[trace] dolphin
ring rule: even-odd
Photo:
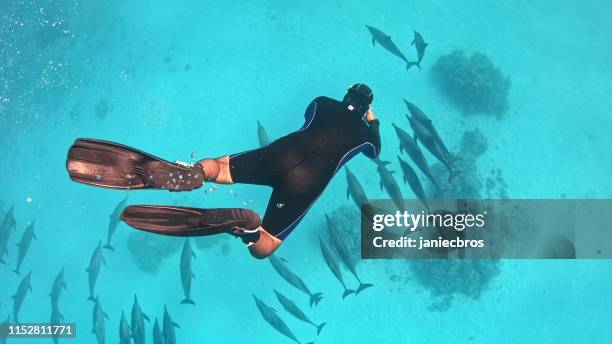
[[[417,138],[433,156],[444,165],[444,166],[449,172],[449,183],[458,173],[453,170],[453,164],[456,159],[452,158],[444,146],[442,142],[437,140],[425,126],[414,118],[415,117],[406,116],[415,132],[415,141]]]
[[[160,328],[157,317],[156,316],[153,331],[153,340],[154,344],[164,344],[164,339],[163,334]]]
[[[100,270],[102,264],[106,264],[105,260],[102,254],[102,245],[100,240],[92,255],[90,261],[88,268],[86,270],[88,273],[89,290],[90,294],[88,300],[95,301],[94,296],[94,292],[95,286]]]
[[[412,167],[405,161],[400,158],[402,157],[397,156],[399,162],[403,173],[403,179],[404,183],[408,183],[410,186],[413,192],[419,199],[424,206],[429,210],[429,208],[424,190],[416,173]]]
[[[109,319],[107,315],[103,310],[97,295],[94,300],[95,303],[93,313],[93,326],[92,331],[95,335],[99,344],[105,344],[105,319]]]
[[[372,217],[374,210],[372,206],[371,206],[363,188],[353,173],[346,167],[347,183],[348,184],[347,191],[347,198],[352,197],[359,210],[361,210],[362,214],[367,217]]]
[[[58,304],[62,291],[66,289],[68,287],[67,286],[64,280],[64,268],[62,268],[62,269],[58,274],[55,279],[51,290],[49,294],[51,298],[52,308],[58,308]]]
[[[123,311],[122,310],[122,314],[119,327],[119,332],[120,344],[130,344],[132,339],[130,326],[127,320]]]
[[[132,337],[134,341],[134,344],[145,344],[145,334],[144,319],[150,321],[148,316],[144,313],[142,311],[138,302],[136,294],[134,296],[134,300],[132,309],[131,314],[131,329]]]
[[[414,139],[405,131],[392,123],[393,126],[400,141],[400,153],[406,151],[412,160],[426,177],[429,179],[437,190],[441,190],[434,177],[432,173],[424,155]]]
[[[257,123],[258,127],[257,129],[258,139],[260,147],[263,147],[268,145],[272,142],[271,141],[265,129],[258,120]]]
[[[176,336],[174,328],[180,328],[180,326],[172,320],[167,310],[167,309],[166,305],[164,305],[163,328],[163,333],[164,343],[167,344],[176,344]]]
[[[330,238],[331,245],[334,247],[339,256],[341,260],[344,264],[354,276],[360,284],[356,291],[356,296],[362,291],[368,288],[373,286],[373,284],[366,283],[362,283],[356,271],[355,261],[352,258],[349,252],[348,246],[341,236],[335,225],[326,213],[327,226]]]
[[[16,230],[16,222],[14,216],[14,204],[7,212],[0,227],[0,263],[6,265],[6,262],[4,260],[4,255],[8,256],[8,249],[7,247],[10,236],[12,230]]]
[[[396,45],[392,40],[390,36],[378,29],[368,25],[365,25],[372,37],[372,45],[375,46],[377,42],[378,44],[392,54],[398,57],[403,60],[406,64],[407,69],[410,69],[411,63],[399,49]]]
[[[192,279],[196,277],[192,270],[191,259],[195,259],[195,254],[191,247],[190,243],[189,238],[186,238],[183,247],[181,255],[180,268],[181,278],[183,289],[185,295],[185,299],[180,304],[188,304],[195,305],[195,302],[191,298],[190,293],[191,291]]]
[[[348,185],[347,190],[347,198],[352,197],[355,203],[360,210],[361,206],[369,202],[367,197],[363,188],[354,174],[347,168],[345,168],[346,172],[347,184]]]
[[[415,131],[415,139],[424,139],[425,141],[432,140],[438,142],[443,153],[450,158],[450,154],[448,150],[444,145],[442,139],[433,125],[433,123],[429,117],[419,108],[414,104],[410,102],[403,98],[403,100],[408,109],[410,114],[414,124],[418,124],[416,128],[412,127]],[[411,121],[411,125],[413,124]]]
[[[378,158],[372,160],[377,164],[377,170],[381,178],[380,185],[381,190],[385,189],[388,194],[391,198],[399,210],[405,210],[406,208],[404,201],[404,199],[399,186],[393,176],[394,171],[389,171],[386,167],[386,165],[391,163],[387,161],[382,161]]]
[[[12,297],[14,301],[13,310],[13,318],[17,324],[18,322],[19,324],[18,315],[21,307],[26,296],[28,291],[32,291],[31,281],[31,277],[32,271],[30,271],[21,281],[18,287],[16,293]]]
[[[298,307],[294,302],[286,297],[276,290],[274,288],[274,292],[276,293],[277,298],[285,310],[291,314],[298,319],[314,326],[317,330],[317,336],[319,335],[322,329],[326,323],[322,323],[318,325],[311,321]]]
[[[323,242],[321,238],[319,237],[320,246],[321,252],[325,261],[329,268],[342,285],[344,289],[344,291],[342,296],[343,300],[346,296],[356,292],[353,290],[347,288],[342,275],[341,271],[337,262],[334,257],[332,252],[327,245]]]
[[[431,154],[435,156],[449,171],[449,181],[459,174],[453,170],[452,165],[457,159],[453,158],[440,137],[431,120],[414,104],[403,99],[411,115],[406,117],[414,131],[414,135],[415,141],[419,140]]]
[[[107,243],[103,247],[110,250],[114,251],[114,249],[111,245],[111,239],[115,232],[119,224],[120,220],[120,216],[127,203],[127,196],[118,203],[113,211],[109,216],[109,223],[108,228]]]
[[[269,324],[276,330],[285,336],[291,339],[296,343],[301,344],[301,343],[296,337],[283,320],[279,316],[274,308],[270,307],[263,302],[254,295],[253,295],[256,305],[263,317],[265,321]]]
[[[8,333],[8,326],[1,326],[0,329],[0,344],[5,344],[6,342],[7,337]],[[7,317],[4,322],[4,324],[8,324],[10,321],[10,316],[7,316]]]
[[[414,37],[412,43],[411,41],[411,45],[415,46],[417,53],[417,57],[418,57],[416,62],[410,62],[409,67],[407,68],[409,68],[414,65],[418,66],[419,72],[421,69],[420,64],[423,58],[425,51],[425,50],[428,45],[428,43],[424,42],[422,35],[416,31],[414,31]]]
[[[59,325],[64,319],[64,317],[56,306],[52,306],[52,310],[50,318],[50,324],[53,325]],[[52,334],[52,339],[55,344],[59,343],[59,336],[56,334]]]
[[[310,296],[310,306],[312,307],[313,303],[316,306],[320,301],[323,297],[322,293],[317,292],[313,294],[306,285],[301,278],[287,268],[285,264],[286,262],[284,259],[276,257],[275,255],[271,255],[269,259],[273,267],[286,281],[299,290]]]
[[[17,245],[18,249],[18,254],[17,265],[15,270],[12,271],[21,276],[21,274],[19,270],[28,251],[33,238],[34,239],[38,239],[37,238],[34,232],[34,221],[25,229],[20,241]]]

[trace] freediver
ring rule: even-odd
[[[67,169],[73,181],[101,187],[126,190],[141,189],[163,189],[171,191],[190,191],[198,188],[208,181],[221,184],[243,183],[270,186],[273,190],[263,220],[253,210],[237,208],[205,209],[170,206],[149,206],[137,205],[127,206],[120,218],[134,228],[166,235],[181,236],[200,236],[221,233],[229,233],[241,238],[253,256],[260,259],[271,255],[295,228],[341,167],[358,153],[363,153],[370,158],[376,158],[380,151],[379,122],[372,109],[373,93],[366,84],[354,84],[348,90],[342,101],[321,96],[313,100],[306,109],[304,125],[299,129],[261,148],[215,158],[203,159],[192,165],[179,162],[172,163],[133,148],[112,142],[88,139],[77,139],[68,152]]]

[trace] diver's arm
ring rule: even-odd
[[[379,130],[379,126],[380,122],[379,121],[374,114],[371,107],[366,114],[366,120],[368,124],[369,139],[368,140],[374,147],[374,151],[367,151],[363,153],[370,158],[377,158],[380,152],[381,144]]]

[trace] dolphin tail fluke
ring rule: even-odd
[[[414,66],[418,66],[416,67],[420,70],[419,71],[421,70],[420,65],[418,62],[413,61],[409,61],[408,63],[407,61],[407,67],[406,65],[407,70],[409,70]]]
[[[187,304],[194,305],[195,307],[195,302],[191,299],[189,298],[187,298],[183,300],[182,299],[181,304]]]
[[[320,325],[316,326],[317,330],[317,335],[318,337],[320,333],[323,328],[326,324],[325,322],[321,323]]]
[[[357,295],[364,290],[375,285],[367,283],[361,283],[359,287],[358,287],[356,291],[356,295]]]
[[[19,268],[15,268],[17,269],[13,270],[13,272],[20,276],[21,276],[21,272],[20,274]]]
[[[345,289],[344,293],[343,291],[342,299],[346,298],[349,295],[355,293],[355,291],[351,289]]]
[[[90,296],[86,299],[93,302],[96,302],[96,298],[92,297],[94,296]]]
[[[111,243],[104,245],[103,248],[113,251],[114,251],[114,248],[109,244]]]
[[[323,297],[323,294],[321,293],[315,293],[310,296],[310,306],[312,307],[314,303],[314,306],[317,306],[320,301]]]

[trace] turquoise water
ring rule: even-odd
[[[17,252],[15,245],[28,222],[35,220],[36,236],[21,271],[32,271],[32,289],[19,313],[21,321],[47,321],[51,311],[48,294],[55,276],[64,266],[68,288],[59,303],[66,320],[77,324],[77,343],[95,343],[85,268],[98,241],[105,240],[109,214],[126,193],[88,187],[70,182],[65,169],[66,151],[76,137],[92,137],[121,142],[169,159],[215,157],[257,147],[257,119],[274,139],[302,126],[304,108],[319,95],[341,98],[348,84],[365,81],[375,92],[374,108],[381,121],[382,157],[395,162],[398,143],[391,122],[408,127],[402,97],[412,100],[427,112],[452,150],[456,149],[464,131],[478,128],[486,137],[490,147],[477,162],[482,175],[501,168],[510,198],[608,198],[612,196],[611,116],[612,6],[602,1],[501,1],[355,2],[241,1],[233,4],[206,2],[104,1],[0,1],[0,133],[3,179],[0,201],[1,216],[14,203],[18,229],[10,236],[8,266],[0,266],[0,320],[11,314],[12,296],[21,278],[13,273]],[[238,241],[229,239],[206,249],[196,249],[195,276],[192,293],[196,306],[178,304],[183,298],[178,269],[180,250],[173,252],[154,273],[140,270],[127,245],[132,230],[121,223],[113,239],[116,252],[104,251],[105,261],[95,290],[107,314],[106,341],[117,342],[121,310],[129,314],[136,293],[144,312],[161,320],[164,303],[181,328],[176,330],[178,343],[290,343],[263,321],[252,299],[253,293],[275,309],[302,342],[341,343],[611,343],[610,323],[612,266],[608,261],[501,261],[498,272],[476,296],[449,292],[452,302],[441,310],[431,308],[439,299],[401,261],[360,262],[361,278],[376,285],[359,295],[341,299],[341,288],[323,262],[316,237],[325,230],[324,214],[353,201],[346,199],[346,183],[343,172],[335,178],[301,224],[278,251],[313,290],[326,295],[317,308],[309,308],[306,297],[283,281],[266,261],[253,260]],[[501,121],[489,116],[464,116],[433,87],[427,73],[437,58],[456,49],[484,52],[513,81],[509,97],[510,110]],[[177,204],[202,207],[235,207],[242,201],[263,214],[270,189],[246,185],[230,185],[209,193],[170,194],[162,192],[129,192],[128,204]],[[403,63],[379,47],[372,47],[365,23],[387,32],[404,52],[413,57],[412,30],[421,32],[428,44],[421,71],[406,71]],[[372,198],[384,198],[374,164],[362,155],[348,163]],[[282,310],[271,289],[275,288],[294,300],[316,322],[328,322],[320,335]],[[147,341],[151,341],[152,324],[147,323]],[[344,279],[355,285],[347,271]]]

